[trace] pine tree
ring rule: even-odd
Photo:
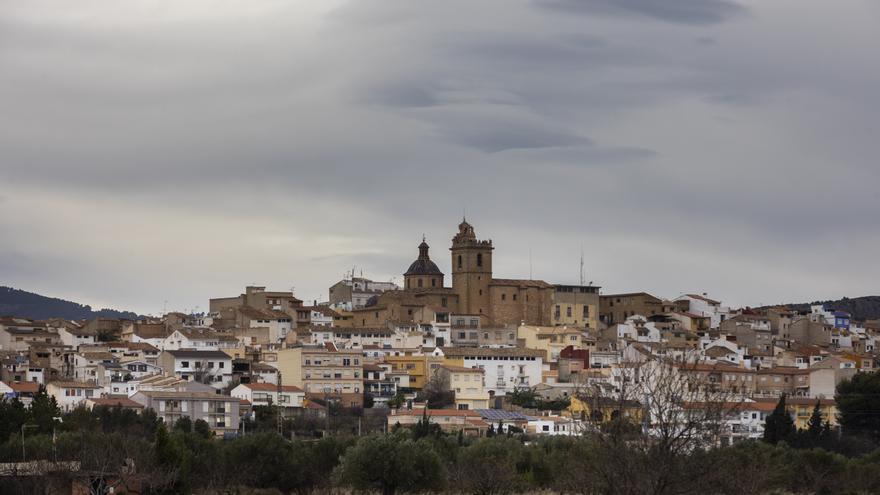
[[[808,421],[807,432],[809,437],[814,440],[818,439],[823,434],[823,419],[820,407],[820,401],[818,398],[811,416]]]
[[[785,401],[785,394],[783,394],[773,412],[766,418],[765,422],[764,435],[763,440],[768,443],[775,444],[781,441],[785,441],[790,442],[794,437],[796,433],[796,429],[793,420],[786,410]]]

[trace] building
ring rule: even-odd
[[[364,383],[361,350],[338,349],[332,342],[323,345],[313,346],[303,346],[301,353],[302,359],[302,377],[303,389],[309,398],[321,400],[337,400],[345,407],[360,407],[363,403]],[[287,381],[286,377],[282,376],[283,383]]]
[[[412,427],[425,417],[432,423],[439,425],[442,431],[449,433],[455,433],[462,431],[464,435],[479,437],[484,436],[490,425],[482,418],[478,412],[471,410],[441,409],[392,409],[390,414],[387,418],[387,427],[389,432],[398,425],[405,427]]]
[[[542,383],[542,369],[545,353],[541,350],[522,348],[452,348],[449,347],[435,350],[435,354],[445,358],[445,363],[468,368],[479,368],[485,370],[485,386],[489,392],[497,396],[502,396],[517,389],[528,388]]]
[[[278,385],[266,383],[251,383],[247,384],[241,384],[231,390],[230,395],[233,397],[246,400],[254,406],[279,406],[285,409],[302,408],[305,395],[304,391],[298,387],[290,385],[283,385],[279,387]]]
[[[336,309],[347,311],[363,308],[371,298],[378,296],[383,293],[389,291],[400,290],[399,286],[392,282],[378,282],[365,278],[352,276],[344,279],[338,282],[329,288],[329,300],[330,306]]]
[[[50,381],[46,387],[47,394],[55,398],[60,410],[64,412],[68,412],[83,404],[86,399],[97,397],[100,395],[101,387],[91,383],[68,380]]]
[[[435,371],[448,389],[455,393],[455,408],[460,410],[489,409],[489,393],[485,390],[484,381],[485,370],[478,368],[471,368],[446,364],[442,364]]]
[[[523,343],[522,347],[544,351],[548,361],[557,361],[561,351],[567,347],[572,347],[578,349],[584,348],[584,341],[585,337],[583,331],[576,328],[570,328],[562,326],[545,327],[529,326],[520,326],[517,330],[518,339]]]
[[[551,325],[551,311],[555,290],[554,286],[540,280],[508,279],[494,278],[492,268],[493,245],[491,240],[478,240],[471,224],[464,221],[459,225],[459,232],[454,236],[450,250],[452,266],[452,287],[444,287],[445,275],[430,258],[428,245],[424,240],[419,246],[419,255],[404,273],[405,284],[402,290],[385,292],[373,298],[362,308],[352,309],[352,326],[382,326],[388,321],[422,323],[428,323],[427,314],[422,309],[427,306],[448,310],[451,314],[470,315],[481,320],[481,326],[493,327],[516,326],[521,324],[542,325]]]
[[[207,392],[194,392],[171,390],[156,390],[152,391],[138,391],[130,398],[145,408],[155,411],[159,419],[171,426],[180,418],[187,417],[192,421],[202,420],[206,421],[214,433],[218,435],[237,432],[239,428],[239,415],[240,399],[234,397]]]
[[[160,355],[158,364],[163,368],[165,375],[175,376],[183,380],[194,381],[210,385],[215,388],[224,388],[232,382],[232,358],[226,353],[219,351],[179,350],[163,351]]]
[[[600,295],[599,319],[607,325],[624,322],[631,316],[638,315],[647,318],[654,315],[660,315],[681,310],[680,305],[687,306],[687,302],[675,303],[661,299],[644,292],[628,293],[604,295]]]
[[[600,304],[599,291],[600,287],[589,285],[555,285],[554,303],[552,321],[553,325],[581,327],[598,329]]]

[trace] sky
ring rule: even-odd
[[[327,299],[327,288],[353,269],[375,280],[400,280],[424,235],[441,270],[450,273],[449,245],[464,214],[480,237],[494,240],[494,276],[577,284],[583,252],[585,278],[607,293],[645,291],[667,298],[702,291],[735,307],[880,294],[880,126],[880,3],[875,0],[613,0],[383,1],[155,0],[95,1],[0,0],[0,284],[93,305],[156,314],[164,310],[205,311],[208,298],[237,295],[250,283],[290,291],[307,301]]]

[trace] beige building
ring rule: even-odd
[[[493,278],[492,259],[494,248],[491,240],[478,240],[471,224],[464,221],[459,226],[459,231],[452,240],[451,252],[452,272],[452,287],[444,287],[445,276],[430,257],[428,244],[423,241],[419,246],[419,255],[404,274],[405,282],[403,290],[386,292],[377,297],[375,303],[352,311],[352,322],[354,326],[382,326],[388,321],[426,323],[423,308],[427,306],[446,309],[452,314],[476,315],[484,326],[516,326],[522,324],[551,325],[551,310],[554,298],[554,286],[540,280],[506,279]]]
[[[442,364],[434,371],[442,377],[444,383],[448,384],[448,389],[455,393],[455,406],[457,410],[489,409],[489,394],[485,388],[484,380],[485,370],[478,368],[470,368],[446,364]]]
[[[302,351],[302,388],[310,398],[317,399],[340,400],[344,407],[358,407],[362,405],[364,388],[363,379],[362,351],[360,349],[352,350],[338,349],[334,344],[328,343],[320,346],[303,346]]]
[[[687,301],[677,303],[661,299],[644,292],[602,295],[599,298],[599,319],[607,325],[624,322],[633,315],[638,315],[648,318],[654,315],[659,315],[687,309]]]
[[[595,286],[571,285],[555,285],[555,295],[552,320],[552,324],[562,326],[587,327],[593,329],[598,328],[600,299],[599,292],[600,287]]]
[[[580,349],[584,348],[584,341],[585,337],[583,331],[576,328],[570,328],[562,326],[549,327],[529,326],[520,326],[517,330],[519,340],[525,348],[541,350],[545,351],[548,361],[557,361],[561,351],[567,347],[571,346],[576,349]]]

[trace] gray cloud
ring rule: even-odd
[[[289,5],[255,2],[220,9],[166,2],[163,9],[122,10],[86,0],[74,8],[50,0],[20,3],[0,13],[0,108],[0,230],[0,279],[7,284],[140,311],[158,311],[166,298],[179,308],[205,304],[205,299],[256,282],[281,288],[295,286],[304,299],[318,298],[352,264],[382,280],[401,275],[424,232],[441,267],[448,269],[448,243],[464,208],[481,235],[496,239],[498,274],[525,277],[531,248],[536,277],[574,282],[581,244],[585,246],[589,276],[608,290],[651,290],[670,297],[682,291],[706,290],[737,305],[869,293],[880,273],[871,253],[880,224],[875,114],[880,110],[880,69],[872,62],[880,28],[859,2],[811,3],[795,16],[770,4],[718,1],[640,2],[506,2],[339,2],[329,5]],[[815,28],[831,22],[848,27],[833,36]]]
[[[697,24],[712,24],[722,22],[732,17],[739,16],[745,13],[746,9],[737,2],[729,0],[674,0],[664,1],[642,0],[541,0],[537,2],[542,6],[569,12],[588,14],[627,15],[637,15],[674,23]]]

